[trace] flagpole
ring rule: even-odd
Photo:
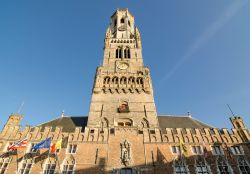
[[[56,160],[58,164],[59,170],[59,174],[61,174],[60,163],[59,164],[59,159],[57,155],[57,152],[55,152],[56,158]]]
[[[16,158],[17,170],[17,174],[18,174],[18,169],[19,171],[18,164],[18,150],[16,148]]]

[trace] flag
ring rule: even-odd
[[[18,141],[13,144],[8,146],[7,149],[9,151],[13,151],[17,149],[18,148],[26,148],[28,143],[28,142],[27,138],[23,138],[25,139]]]
[[[40,142],[31,148],[36,150],[39,149],[46,148],[50,148],[51,141],[51,137],[48,138]]]
[[[62,143],[62,139],[58,141],[57,142],[52,144],[50,148],[50,152],[53,153],[57,152],[56,151],[56,150],[61,149]]]
[[[180,141],[180,145],[181,155],[184,154],[184,156],[187,156],[187,151],[188,153],[187,148],[182,139]]]

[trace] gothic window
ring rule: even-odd
[[[175,160],[174,163],[174,173],[177,174],[188,174],[188,170],[187,166],[186,166],[184,161],[182,160],[179,161]]]
[[[118,85],[118,77],[113,77],[112,82],[114,85]]]
[[[230,147],[231,150],[234,155],[243,155],[244,153],[243,152],[243,148],[242,150],[241,146],[237,145]]]
[[[203,137],[205,143],[208,143],[209,141],[207,137]]]
[[[217,159],[217,169],[219,174],[231,174],[232,172],[230,165],[226,162],[226,160],[221,157]]]
[[[107,118],[105,118],[103,119],[101,125],[102,123],[102,127],[108,127],[108,122]]]
[[[192,151],[194,155],[201,155],[202,154],[202,150],[200,146],[192,146]]]
[[[201,159],[199,159],[195,161],[196,163],[196,173],[199,174],[210,174],[211,173],[208,165],[206,164],[205,160],[200,158]]]
[[[117,19],[115,19],[114,21],[114,25],[116,28],[117,23]]]
[[[223,155],[223,152],[220,146],[218,145],[214,145],[216,146],[212,146],[212,151],[213,155]]]
[[[241,157],[239,158],[238,159],[238,164],[241,174],[249,174],[250,172],[250,167],[248,162],[242,157]]]
[[[188,144],[189,140],[189,139],[186,135],[184,138],[184,142],[187,142]]]
[[[6,173],[7,170],[10,162],[11,161],[10,158],[0,158],[0,173],[2,174]]]
[[[142,124],[142,128],[148,128],[149,126],[149,125],[148,121],[144,118],[141,123]]]
[[[68,144],[67,152],[70,154],[75,154],[77,149],[77,145],[75,144]]]
[[[130,50],[127,46],[124,50],[124,58],[130,58]]]
[[[198,137],[195,136],[194,139],[196,143],[199,143],[199,141]]]
[[[132,87],[134,87],[135,83],[135,78],[133,77],[129,77],[128,82],[128,84]]]
[[[121,77],[120,82],[121,85],[125,85],[127,80],[126,77]]]
[[[116,50],[116,58],[122,58],[122,50],[119,46]]]
[[[48,160],[46,161],[44,170],[43,174],[54,174],[56,169],[56,159],[54,158],[48,158],[50,159],[46,159]]]
[[[75,160],[71,158],[67,159],[65,159],[63,163],[63,167],[62,174],[73,174],[74,172],[75,164]]]
[[[143,87],[143,79],[140,77],[138,77],[137,80],[137,84],[141,87]]]
[[[104,80],[103,84],[104,82],[104,85],[108,85],[110,82],[110,77],[105,77]]]
[[[169,142],[168,136],[166,134],[164,137],[164,142]]]
[[[32,159],[24,159],[22,162],[21,167],[19,171],[19,174],[29,174],[32,166]]]
[[[123,17],[120,21],[120,23],[124,24],[123,23],[125,22]]]
[[[130,21],[128,21],[128,25],[131,26]]]

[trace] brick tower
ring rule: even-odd
[[[154,100],[150,72],[148,68],[144,66],[143,62],[142,53],[140,33],[138,29],[134,24],[134,16],[126,9],[118,9],[111,17],[111,22],[106,32],[105,40],[103,64],[97,68],[93,90],[88,121],[88,127],[101,127],[106,126],[110,127],[119,126],[131,126],[143,128],[144,127],[158,127],[157,115]]]

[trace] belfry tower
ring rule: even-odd
[[[93,90],[89,114],[88,123],[88,128],[107,127],[111,128],[118,126],[144,128],[142,127],[154,128],[158,127],[157,115],[154,101],[152,85],[149,69],[143,65],[141,40],[140,33],[137,27],[135,27],[133,15],[126,9],[118,9],[111,17],[111,22],[106,32],[105,40],[103,64],[97,68]]]

